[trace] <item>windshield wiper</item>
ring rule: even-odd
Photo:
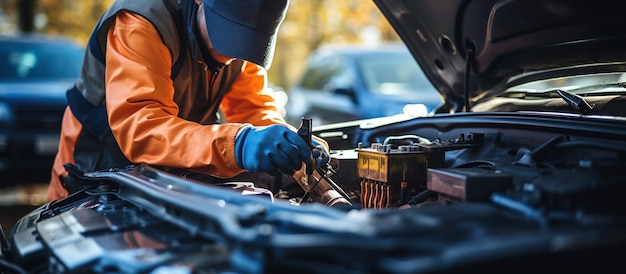
[[[618,82],[614,83],[609,83],[605,84],[605,86],[610,87],[619,87],[626,88],[626,82]]]
[[[599,96],[610,95],[626,94],[626,91],[622,91],[618,92],[613,90],[609,92],[598,92],[599,89],[617,87],[626,89],[626,82],[616,82],[614,83],[608,83],[586,86],[568,90],[556,89],[547,90],[542,92],[533,92],[521,90],[519,91],[509,91],[502,95],[509,98],[515,98],[524,99],[529,97],[550,98],[556,98],[557,95],[565,101],[573,108],[581,113],[591,113],[596,105],[589,104],[582,96],[593,95]]]
[[[572,107],[582,113],[588,113],[592,111],[594,106],[590,104],[582,97],[578,95],[560,89],[556,89],[555,92]]]
[[[560,97],[565,101],[573,108],[581,113],[588,113],[592,111],[594,107],[594,105],[589,104],[584,98],[576,94],[560,89],[554,89],[541,92],[515,91],[510,91],[503,95],[509,98],[525,99],[529,97],[548,98],[556,98]]]
[[[614,83],[609,83],[587,86],[582,87],[574,89],[567,91],[559,89],[553,90],[571,106],[582,113],[588,113],[592,111],[594,107],[594,105],[589,104],[583,97],[576,94],[590,94],[583,91],[593,91],[599,89],[613,87],[617,87],[626,88],[626,82],[616,82]],[[595,92],[592,94],[599,95],[601,94]],[[610,94],[615,94],[615,92],[611,92]]]

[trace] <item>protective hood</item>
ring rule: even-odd
[[[446,102],[444,111],[461,111],[465,104],[471,105],[488,99],[502,92],[508,87],[530,81],[570,75],[608,71],[626,71],[626,33],[623,22],[626,0],[481,0],[477,1],[459,0],[374,0],[388,20],[408,47],[428,78],[440,92]]]

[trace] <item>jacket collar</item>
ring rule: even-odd
[[[198,11],[198,5],[193,1],[186,1],[183,5],[183,13],[185,17],[186,28],[186,32],[188,35],[188,42],[190,53],[193,59],[198,62],[206,65],[211,72],[216,73],[220,71],[225,65],[214,60],[208,52],[208,51],[201,49],[206,46],[202,44],[196,34],[197,30],[196,25],[196,14]]]

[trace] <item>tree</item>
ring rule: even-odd
[[[113,3],[113,0],[82,1],[70,0],[40,0],[39,11],[46,19],[46,25],[40,30],[45,33],[69,36],[84,44],[88,41],[90,34],[102,13]]]
[[[35,0],[20,0],[18,4],[19,17],[19,28],[21,32],[32,32],[35,30],[35,26],[34,22],[35,18],[35,8],[37,1]]]
[[[274,83],[287,88],[297,79],[304,69],[304,63],[309,54],[314,50],[326,44],[375,43],[399,39],[385,18],[372,1],[354,0],[291,0],[288,12],[279,32],[275,57],[272,67],[268,73],[270,78]]]
[[[14,26],[1,26],[4,31],[31,32],[68,36],[84,44],[88,39],[91,31],[102,13],[114,0],[81,1],[69,0],[2,0],[0,3],[0,16],[7,19]]]

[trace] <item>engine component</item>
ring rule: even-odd
[[[370,148],[357,148],[358,154],[358,162],[357,166],[358,174],[361,179],[361,204],[362,208],[385,208],[394,207],[405,202],[408,197],[416,193],[417,191],[426,187],[426,171],[429,166],[435,167],[439,167],[443,166],[445,156],[443,152],[427,153],[421,150],[419,146],[409,145],[405,145],[394,148],[390,144],[373,143]]]
[[[429,168],[427,174],[427,188],[450,197],[457,200],[467,201],[484,200],[488,200],[492,192],[503,190],[512,185],[513,181],[513,176],[508,174],[481,168],[467,168],[445,169],[437,169]]]
[[[297,181],[305,192],[304,198],[302,196],[302,201],[306,202],[311,196],[315,196],[316,200],[328,206],[347,205],[353,205],[349,198],[337,184],[326,174],[330,167],[318,167],[316,161],[312,159],[311,164],[305,164],[304,173],[299,175],[302,171],[297,172],[295,176],[301,178]],[[297,133],[310,145],[313,153],[318,148],[315,148],[312,143],[312,120],[310,119],[302,118],[302,123]],[[325,152],[317,151],[319,153],[323,153]]]
[[[445,152],[449,151],[482,146],[486,137],[481,133],[475,133],[465,134],[461,133],[458,138],[444,141],[438,140],[431,141],[425,138],[416,135],[390,136],[385,139],[384,143],[374,143],[368,148],[362,148],[361,144],[357,147],[358,155],[357,171],[360,179],[360,199],[362,208],[382,208],[397,207],[405,203],[409,197],[413,196],[417,193],[427,189],[427,179],[428,169],[444,167],[445,163]]]

